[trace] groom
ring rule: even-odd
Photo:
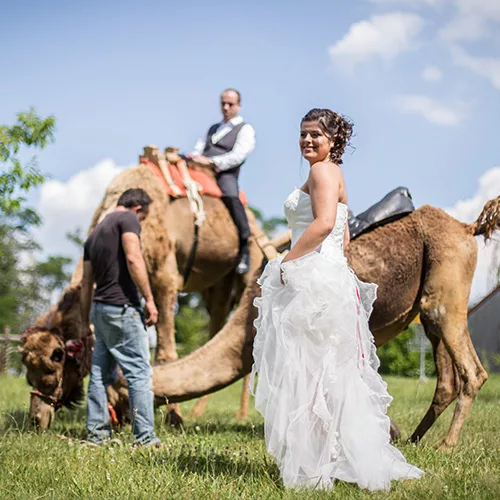
[[[222,200],[226,206],[237,228],[239,236],[239,251],[236,272],[240,274],[248,273],[250,262],[248,240],[251,234],[245,210],[239,198],[239,192],[238,179],[241,166],[255,147],[255,132],[252,126],[244,121],[239,114],[241,107],[241,95],[237,90],[229,88],[221,93],[221,102],[222,121],[211,126],[204,138],[198,140],[190,156],[193,162],[201,166],[209,166],[215,171],[217,182],[222,192]]]

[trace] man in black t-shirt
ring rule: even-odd
[[[81,297],[84,332],[89,328],[90,310],[96,339],[92,359],[92,367],[88,389],[87,420],[88,440],[98,444],[111,437],[111,425],[107,402],[106,386],[115,382],[116,366],[119,365],[128,383],[129,397],[133,433],[137,443],[148,446],[160,443],[154,432],[154,414],[152,384],[152,370],[149,359],[148,335],[145,326],[157,323],[158,314],[152,294],[140,244],[141,223],[148,215],[151,199],[143,189],[129,189],[120,196],[115,210],[109,214],[96,226],[85,243]],[[144,297],[147,319],[144,323],[139,293]]]

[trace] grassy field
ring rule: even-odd
[[[186,420],[185,430],[173,430],[160,425],[162,413],[157,413],[158,433],[166,448],[156,451],[130,449],[131,436],[128,428],[117,436],[121,442],[113,446],[94,448],[56,438],[56,433],[81,439],[84,435],[84,408],[60,413],[52,430],[42,434],[33,433],[27,422],[28,387],[23,379],[4,376],[0,379],[0,498],[4,499],[139,498],[211,498],[215,499],[318,498],[354,499],[363,498],[417,499],[454,498],[500,499],[500,377],[492,376],[482,390],[464,427],[459,447],[451,454],[439,452],[436,447],[444,436],[452,416],[449,408],[418,447],[406,444],[399,445],[408,460],[426,471],[426,475],[421,481],[394,482],[390,493],[369,494],[352,485],[339,482],[331,492],[293,492],[283,488],[277,468],[265,450],[261,417],[252,409],[250,421],[242,423],[234,418],[238,404],[241,384],[237,384],[213,396],[205,417],[196,421],[188,416],[193,402],[182,405]],[[410,379],[388,378],[389,389],[395,398],[389,413],[400,427],[405,438],[415,427],[433,396],[434,381],[423,383]]]

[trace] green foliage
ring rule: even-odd
[[[34,286],[29,263],[24,265],[21,261],[22,255],[29,262],[31,253],[39,247],[26,232],[9,223],[8,219],[4,217],[0,221],[0,326],[9,325],[15,331],[22,328],[31,316],[33,304],[39,299],[39,287]]]
[[[83,231],[81,227],[77,227],[72,231],[70,231],[66,233],[66,237],[69,241],[73,243],[81,250],[83,247],[85,243],[85,237]]]
[[[46,289],[50,291],[60,290],[68,283],[71,278],[71,274],[67,268],[73,262],[71,258],[63,256],[49,256],[46,261],[37,263],[35,269],[36,273]]]
[[[204,345],[209,339],[208,325],[209,321],[208,315],[198,295],[194,293],[184,293],[178,295],[178,310],[175,317],[176,342],[178,345],[178,352],[181,357]]]
[[[277,231],[281,226],[287,226],[287,222],[285,218],[281,217],[272,217],[268,218],[264,216],[262,212],[258,209],[254,207],[248,207],[253,213],[255,217],[260,224],[263,230],[268,236],[272,237]]]
[[[44,182],[44,177],[37,167],[37,160],[34,154],[29,160],[30,150],[42,150],[54,140],[55,120],[53,116],[41,119],[32,107],[28,112],[18,113],[14,125],[0,125],[0,326],[9,325],[13,333],[17,333],[33,322],[36,316],[46,308],[50,299],[50,293],[62,287],[68,281],[69,275],[66,268],[71,261],[68,257],[56,256],[49,257],[46,262],[37,262],[34,252],[40,248],[30,235],[30,228],[41,223],[36,211],[24,205],[26,192]]]
[[[381,364],[379,369],[380,373],[401,376],[414,376],[419,373],[420,361],[420,352],[410,352],[409,345],[413,337],[412,331],[408,329],[397,336],[388,343],[380,347],[377,352]],[[434,364],[431,352],[426,353],[425,368],[425,372],[427,376],[434,373]]]
[[[44,149],[48,144],[54,140],[55,119],[52,115],[42,120],[36,113],[33,107],[27,112],[17,113],[17,121],[13,126],[0,125],[0,164],[2,164],[0,172],[0,213],[10,214],[22,210],[25,199],[23,194],[44,181],[44,177],[37,167],[37,160],[35,155],[24,165],[19,156],[22,148]]]
[[[28,232],[26,226],[19,219],[21,212],[15,216],[6,216],[0,217],[0,326],[9,325],[14,333],[21,331],[32,324],[36,316],[46,311],[49,306],[52,293],[63,288],[69,280],[71,276],[67,269],[72,262],[70,258],[62,256],[50,256],[44,261],[37,261],[33,252],[40,250],[39,245],[34,241]]]
[[[492,358],[493,362],[497,368],[500,368],[500,354],[492,354]],[[484,363],[483,364],[484,366]]]

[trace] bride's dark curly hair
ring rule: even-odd
[[[347,118],[328,109],[313,108],[302,119],[301,124],[305,122],[317,122],[324,133],[334,144],[330,151],[330,160],[339,165],[343,163],[342,159],[346,146],[349,145],[353,129],[353,123]]]

